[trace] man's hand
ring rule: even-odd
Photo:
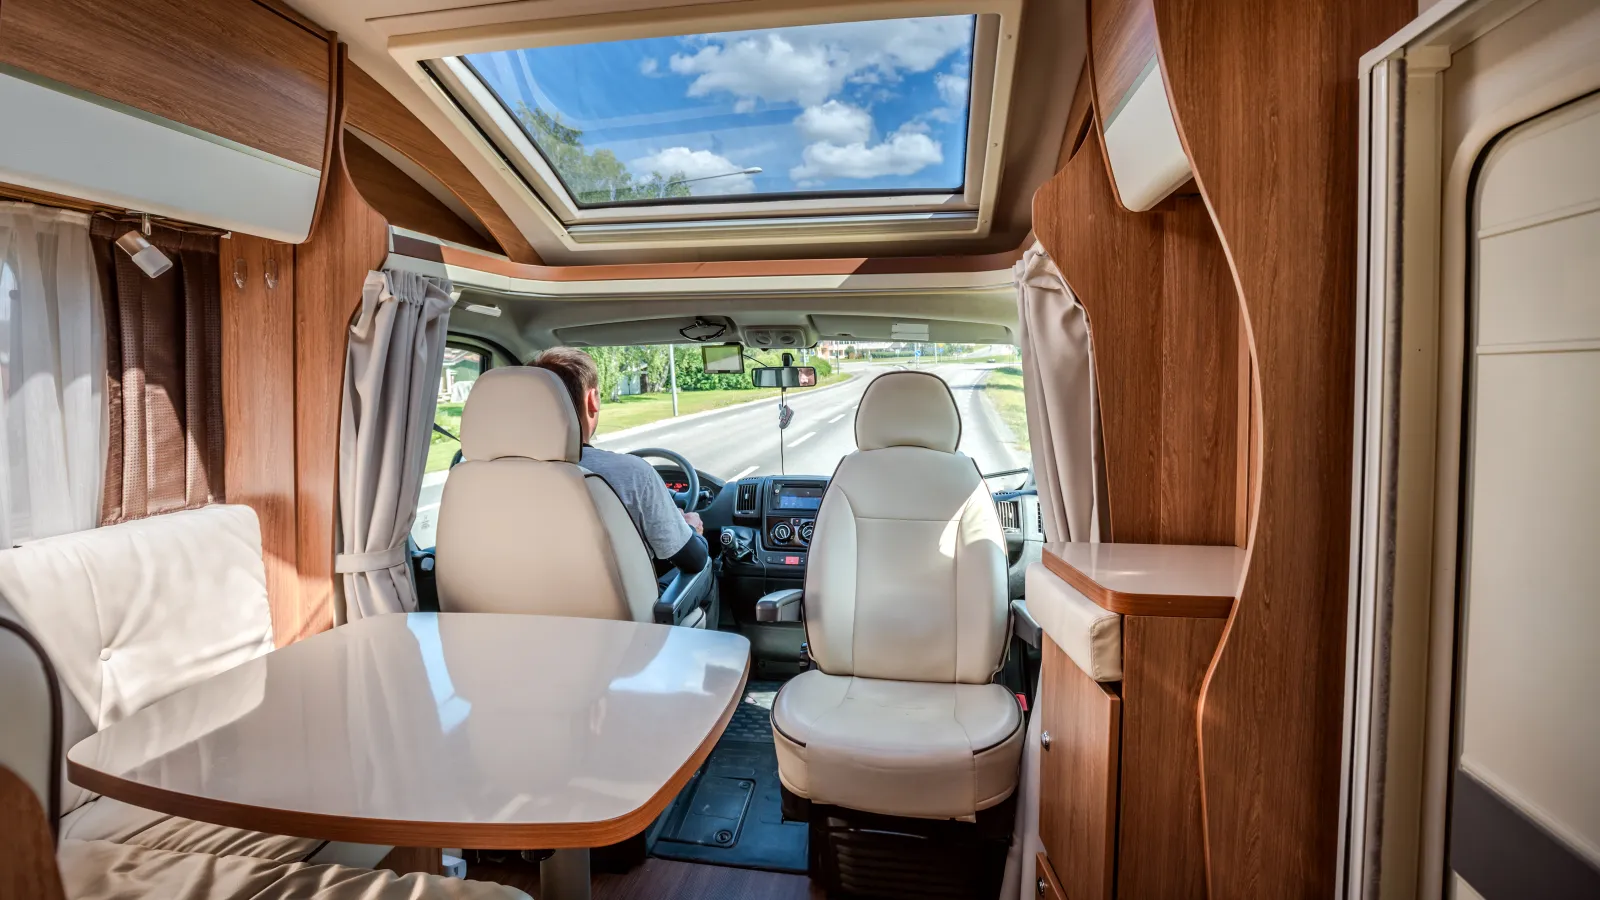
[[[694,530],[697,534],[704,535],[704,525],[699,515],[694,512],[684,512],[683,515],[685,520]]]

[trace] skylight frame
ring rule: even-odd
[[[981,238],[990,233],[1000,173],[1023,0],[740,0],[723,5],[682,7],[521,21],[508,11],[506,20],[397,36],[390,40],[390,51],[460,131],[531,205],[532,211],[572,250],[594,242],[616,246],[625,240],[629,223],[641,226],[636,247],[669,247],[709,238],[719,245],[761,243],[780,233],[794,242],[845,240],[898,240],[930,236]],[[748,199],[748,195],[724,195],[731,199],[584,207],[575,202],[552,167],[496,95],[460,58],[473,53],[842,22],[959,15],[976,17],[971,64],[964,185],[961,192],[870,191]],[[698,220],[717,227],[741,219],[770,221],[764,234],[761,227],[718,227],[722,240],[688,226]],[[857,216],[861,227],[840,230],[840,216]]]

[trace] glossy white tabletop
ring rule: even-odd
[[[1244,573],[1245,551],[1234,546],[1217,546],[1058,542],[1047,544],[1045,550],[1079,571],[1091,581],[1109,591],[1129,595],[1194,596],[1236,596]]]
[[[597,846],[638,832],[675,794],[719,737],[741,696],[748,670],[749,644],[743,636],[695,629],[591,619],[481,614],[414,614],[371,617],[301,641],[161,700],[78,744],[67,754],[73,782],[133,804],[220,824],[312,837],[414,846],[537,848]]]

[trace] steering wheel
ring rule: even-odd
[[[663,448],[640,448],[629,453],[637,457],[663,459],[676,463],[684,473],[687,484],[686,490],[682,492],[671,491],[675,504],[682,510],[691,512],[698,501],[700,490],[699,476],[694,467],[680,454]]]

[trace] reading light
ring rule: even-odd
[[[141,220],[141,229],[131,229],[115,240],[116,245],[129,255],[134,263],[149,277],[156,278],[173,267],[170,258],[146,239],[150,233],[151,227],[148,215],[142,215]]]

